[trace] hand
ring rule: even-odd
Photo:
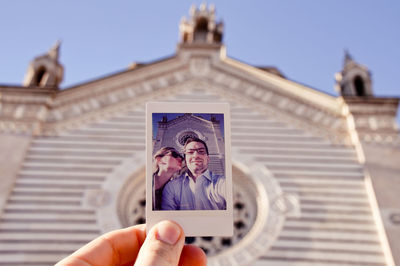
[[[169,221],[162,221],[154,226],[146,236],[146,232],[145,225],[139,225],[110,232],[97,238],[56,264],[56,266],[76,266],[125,265],[146,266],[154,265],[161,266],[175,266],[179,264],[181,266],[205,266],[207,261],[205,253],[198,247],[191,245],[184,245],[185,236],[181,227],[176,223]]]

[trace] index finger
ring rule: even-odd
[[[95,266],[99,265],[123,265],[129,263],[134,263],[140,248],[145,240],[146,234],[145,225],[138,225],[127,228],[113,231],[97,238],[81,248],[55,265],[60,266],[68,266],[91,265]]]

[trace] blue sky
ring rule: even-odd
[[[400,96],[400,86],[397,79],[400,75],[400,1],[350,0],[328,0],[322,1],[312,0],[265,0],[261,1],[217,0],[212,2],[216,7],[218,20],[222,19],[225,25],[224,40],[228,56],[256,66],[276,66],[287,78],[336,96],[334,85],[334,74],[342,69],[344,49],[348,49],[355,60],[369,68],[372,73],[375,96]],[[34,57],[44,53],[60,38],[62,42],[60,59],[65,68],[64,80],[60,87],[65,88],[83,82],[123,70],[134,62],[150,62],[175,53],[178,36],[178,25],[182,16],[187,16],[191,4],[201,5],[202,1],[130,1],[126,0],[108,1],[81,1],[19,0],[17,1],[5,1],[1,4],[0,29],[1,34],[0,51],[0,84],[17,85],[22,83],[28,64]]]

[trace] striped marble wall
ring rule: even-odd
[[[358,163],[354,149],[348,146],[334,145],[322,138],[314,136],[254,110],[249,106],[231,102],[232,130],[232,146],[268,168],[279,183],[283,191],[298,195],[301,213],[300,217],[288,217],[278,238],[270,250],[257,261],[255,265],[386,265],[366,190],[362,167]],[[145,120],[144,105],[137,108],[109,119],[88,125],[76,130],[52,137],[37,137],[33,139],[0,222],[0,265],[52,265],[57,261],[100,234],[95,208],[83,204],[85,191],[101,187],[107,175],[126,158],[136,155],[145,156]],[[222,97],[200,90],[192,90],[164,100],[171,101],[224,101]]]

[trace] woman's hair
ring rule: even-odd
[[[156,158],[159,157],[163,157],[169,153],[171,153],[174,158],[181,158],[181,159],[183,163],[184,159],[183,157],[175,148],[171,147],[162,147],[154,154],[153,159],[153,174],[158,173],[159,169]]]

